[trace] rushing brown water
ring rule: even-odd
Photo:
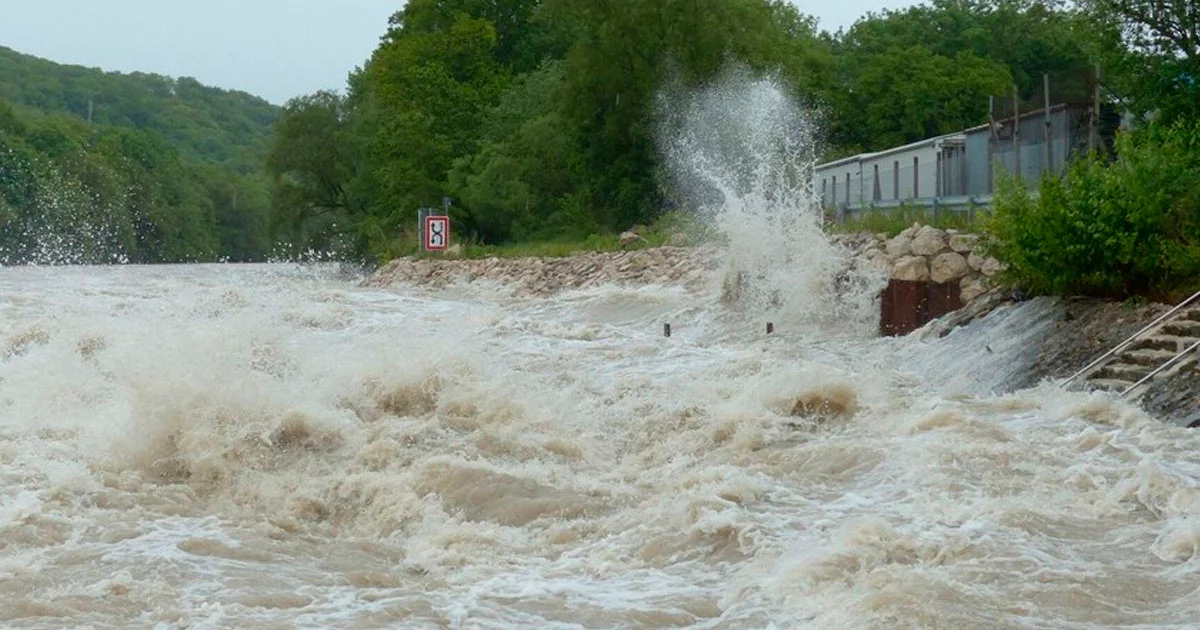
[[[754,317],[724,312],[716,298],[668,287],[606,288],[541,300],[507,299],[502,291],[467,289],[434,295],[362,289],[326,270],[282,265],[0,269],[0,626],[18,628],[109,627],[214,628],[1190,628],[1200,612],[1200,438],[1103,397],[1044,387],[996,397],[970,391],[1018,356],[1020,343],[996,344],[990,370],[969,346],[981,331],[933,341],[873,339],[859,331],[781,323],[769,338]],[[797,400],[830,402],[842,413],[808,418],[792,416]],[[1036,326],[1035,305],[1011,312],[1006,333]]]
[[[1200,614],[1200,434],[1162,424],[1118,400],[1044,387],[1004,394],[1028,362],[1028,342],[1046,330],[1048,307],[1036,300],[945,336],[874,339],[878,277],[846,270],[845,256],[824,237],[802,166],[813,157],[803,118],[776,85],[736,78],[665,107],[662,152],[730,244],[727,267],[698,295],[676,287],[598,288],[541,299],[521,299],[484,283],[437,292],[365,289],[323,267],[231,266],[0,268],[0,626],[16,628],[810,628],[819,630],[925,628],[1192,628]],[[722,287],[740,272],[746,282],[732,303],[722,300]]]

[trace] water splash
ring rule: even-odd
[[[729,249],[723,274],[719,274],[725,301],[741,310],[774,317],[820,323],[855,324],[873,329],[877,315],[874,300],[884,281],[877,273],[855,267],[848,250],[830,241],[822,229],[823,213],[812,189],[812,168],[816,160],[815,125],[776,78],[756,76],[744,68],[733,66],[707,86],[692,90],[673,85],[661,91],[657,106],[659,143],[674,187],[683,204],[702,215],[722,237]]]
[[[137,212],[137,188],[132,185],[95,188],[40,158],[28,158],[8,149],[0,157],[0,182],[8,182],[16,201],[10,204],[0,197],[0,265],[41,265],[128,264],[131,260],[130,251],[137,238],[130,215]]]

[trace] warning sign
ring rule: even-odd
[[[427,216],[425,219],[425,228],[424,232],[425,242],[425,249],[431,251],[447,249],[449,244],[450,228],[449,216]]]

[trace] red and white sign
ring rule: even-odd
[[[444,250],[449,247],[450,228],[449,216],[427,216],[425,228],[425,249],[431,251]]]

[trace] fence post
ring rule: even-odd
[[[1043,75],[1044,101],[1044,106],[1045,110],[1044,121],[1045,126],[1044,135],[1044,143],[1043,158],[1044,162],[1042,172],[1045,173],[1053,170],[1051,161],[1052,157],[1051,150],[1052,126],[1051,113],[1050,86],[1050,79],[1048,73]]]
[[[1014,154],[1014,173],[1016,177],[1023,179],[1023,175],[1021,167],[1021,159],[1019,139],[1020,137],[1020,125],[1019,100],[1017,87],[1013,84],[1012,93],[1012,100],[1014,109],[1013,114],[1013,120],[1014,124],[1013,129],[1012,146]]]

